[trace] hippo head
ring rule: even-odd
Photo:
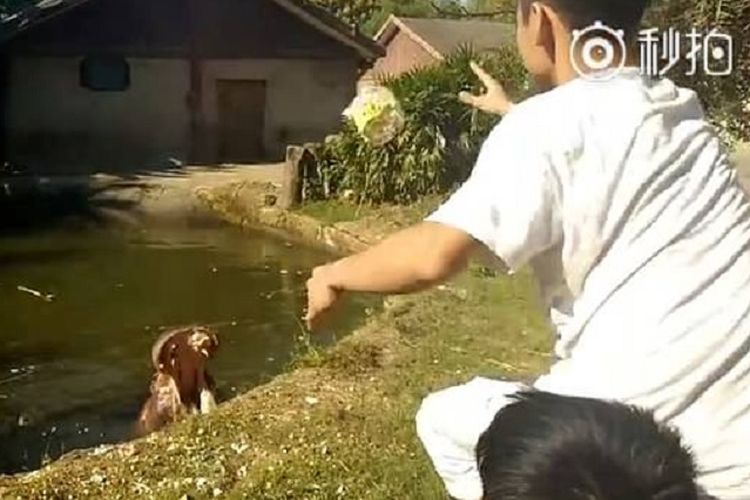
[[[209,328],[199,325],[167,331],[157,339],[152,349],[152,361],[154,368],[158,371],[170,371],[176,366],[179,360],[187,358],[198,358],[204,361],[211,359],[219,347],[219,342],[217,334]]]

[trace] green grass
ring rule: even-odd
[[[413,420],[422,398],[431,391],[466,381],[478,375],[527,381],[542,372],[549,363],[549,337],[546,324],[536,312],[529,276],[490,278],[469,272],[447,290],[431,292],[417,297],[392,299],[386,312],[356,338],[344,342],[315,363],[316,370],[324,373],[329,384],[342,392],[348,385],[354,392],[339,396],[339,403],[322,404],[300,428],[297,421],[277,429],[279,440],[296,430],[303,434],[305,443],[326,443],[328,453],[320,457],[315,446],[299,445],[281,459],[274,471],[255,469],[249,480],[236,486],[235,492],[259,498],[337,498],[342,486],[347,498],[394,499],[423,499],[444,498],[442,487],[421,448],[415,433]]]
[[[360,207],[356,204],[341,200],[342,201],[321,201],[307,202],[297,210],[301,213],[317,219],[328,224],[353,221],[372,214],[375,210],[371,207],[364,205]]]

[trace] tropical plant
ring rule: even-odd
[[[390,15],[425,18],[438,17],[459,17],[468,12],[461,2],[457,0],[326,0],[313,0],[316,4],[323,7],[349,24],[357,25],[365,34],[374,35],[383,25]]]
[[[374,147],[360,135],[352,124],[345,123],[342,132],[330,137],[313,151],[313,161],[307,162],[305,180],[305,196],[309,199],[331,198],[346,193],[361,203],[412,202],[426,195],[444,192],[468,177],[482,143],[498,119],[470,109],[458,101],[457,96],[462,89],[478,91],[476,78],[469,68],[471,59],[479,59],[485,67],[506,85],[511,95],[518,96],[529,88],[525,71],[514,49],[502,49],[491,55],[479,56],[469,49],[462,49],[441,64],[421,69],[383,82],[398,98],[406,116],[406,127],[394,140],[382,147]]]

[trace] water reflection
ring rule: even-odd
[[[145,229],[126,231],[99,228],[55,231],[0,239],[0,437],[3,441],[0,471],[5,472],[37,467],[44,456],[56,457],[66,450],[126,439],[148,388],[150,374],[149,357],[151,342],[167,327],[189,324],[212,324],[218,328],[222,346],[211,369],[225,398],[279,372],[289,360],[300,325],[304,296],[304,283],[310,268],[328,258],[325,254],[260,234],[246,235],[229,228],[165,230]],[[352,329],[364,304],[352,304],[337,326],[339,335]],[[18,286],[55,296],[51,303],[19,290]],[[332,332],[320,341],[331,340]]]

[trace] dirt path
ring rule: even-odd
[[[142,174],[127,178],[107,176],[94,176],[93,183],[98,192],[97,200],[107,202],[118,202],[126,205],[130,204],[138,215],[147,217],[172,218],[188,217],[204,212],[205,208],[196,194],[202,190],[213,190],[234,185],[270,185],[276,188],[281,186],[283,171],[283,164],[229,166],[217,167],[188,167],[173,171]]]

